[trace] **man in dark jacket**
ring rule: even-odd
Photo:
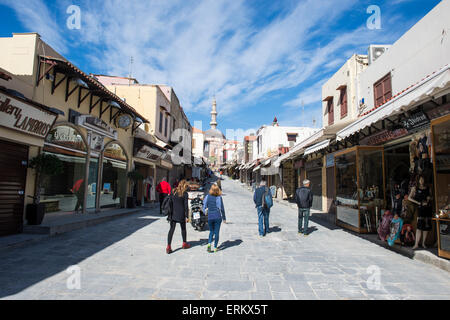
[[[312,207],[313,199],[313,195],[310,188],[310,184],[311,184],[309,180],[303,180],[303,187],[296,189],[295,200],[298,206],[299,211],[298,218],[298,230],[299,234],[303,234],[304,236],[308,236],[308,226],[310,214],[310,208]],[[303,226],[303,221],[304,223],[304,229]]]
[[[265,179],[263,178],[261,182],[260,187],[255,190],[254,197],[254,202],[256,206],[258,215],[259,233],[260,237],[264,237],[269,231],[269,221],[270,209],[263,207],[263,198],[266,193],[271,196],[272,196],[269,188],[267,188]]]

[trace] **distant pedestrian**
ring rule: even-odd
[[[224,205],[222,197],[222,193],[218,186],[215,184],[210,188],[209,195],[205,196],[203,207],[204,212],[208,211],[208,222],[210,230],[208,245],[207,250],[211,252],[213,240],[214,238],[214,252],[218,251],[219,236],[222,220],[226,225],[226,218]]]
[[[170,185],[166,180],[166,178],[163,178],[161,182],[158,185],[156,189],[156,190],[159,194],[160,208],[160,213],[162,216],[162,205],[164,201],[165,198],[169,195],[170,195],[172,189]]]
[[[254,202],[256,206],[258,215],[259,235],[262,237],[266,236],[266,234],[270,232],[269,223],[270,209],[271,205],[267,206],[266,202],[266,197],[270,196],[272,199],[272,195],[270,189],[266,185],[265,177],[263,178],[260,184],[260,187],[255,190],[254,197]]]
[[[168,236],[168,245],[166,251],[167,254],[171,254],[173,252],[171,246],[173,236],[177,223],[179,223],[181,227],[183,243],[182,246],[183,249],[189,249],[191,246],[187,242],[187,237],[186,224],[188,220],[189,211],[188,202],[188,194],[187,192],[188,186],[185,180],[184,180],[179,183],[178,187],[174,191],[172,197],[172,202],[173,206],[171,212],[169,213],[168,220],[170,223],[170,228]]]
[[[313,196],[312,192],[310,188],[311,184],[309,180],[303,180],[303,187],[296,190],[295,199],[296,204],[297,202],[298,208],[298,233],[308,237],[308,228],[310,213],[310,209],[312,206],[313,200]],[[304,223],[304,228],[303,226]]]

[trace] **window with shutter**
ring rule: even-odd
[[[392,84],[391,75],[389,72],[389,74],[385,76],[374,84],[374,97],[375,107],[379,107],[381,105],[385,103],[391,98],[392,98]]]
[[[328,121],[328,125],[333,125],[334,123],[334,110],[333,99],[329,100],[328,101]]]
[[[347,88],[342,88],[344,89],[341,89],[340,99],[341,109],[341,119],[345,118],[347,116],[348,112],[347,95]]]
[[[163,127],[163,113],[164,112],[160,111],[160,115],[159,128],[159,132],[162,133]]]

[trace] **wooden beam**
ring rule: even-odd
[[[111,107],[109,104],[105,109],[100,112],[100,119],[102,117],[104,113],[108,111],[108,110],[112,108]]]
[[[113,116],[113,108],[110,108],[110,125],[111,123],[118,115],[118,114],[122,111],[118,109],[116,113]]]
[[[82,88],[80,85],[79,90],[78,105],[78,109],[80,108],[81,104],[82,103],[84,102],[86,98],[90,95],[92,96],[92,94],[88,89],[88,93],[82,98],[81,97]]]
[[[69,92],[67,92],[68,90],[66,91],[67,93],[66,98],[66,102],[67,102],[69,97],[74,93],[79,86],[77,85]],[[69,79],[69,83],[70,85],[70,81]]]
[[[68,78],[67,75],[64,75],[62,79],[57,83],[53,85],[52,90],[52,94],[54,94],[54,92],[62,83],[64,81]],[[56,76],[57,74],[54,69],[54,84],[56,80]]]
[[[93,109],[97,106],[99,102],[103,100],[103,98],[99,97],[99,98],[95,104],[93,106],[92,104],[93,100],[92,102],[92,96],[91,94],[91,99],[90,104],[89,113],[91,113]]]
[[[66,77],[66,86],[65,95],[65,99],[66,103],[68,101],[69,85],[69,77]]]

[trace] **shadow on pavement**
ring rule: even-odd
[[[272,233],[277,233],[282,231],[282,229],[280,227],[277,226],[269,228],[269,232]]]
[[[153,218],[148,213],[141,213],[130,216],[126,216],[127,220],[119,218],[111,222],[114,224],[120,224],[120,228],[108,223],[51,237],[38,243],[32,244],[24,247],[7,250],[0,253],[0,298],[9,296],[20,293],[21,291],[57,274],[66,271],[68,267],[76,265],[108,247],[126,238],[132,234],[158,220]]]
[[[223,250],[231,248],[237,246],[241,245],[244,242],[240,239],[236,240],[234,240],[232,241],[228,240],[222,243],[219,247],[220,250]]]

